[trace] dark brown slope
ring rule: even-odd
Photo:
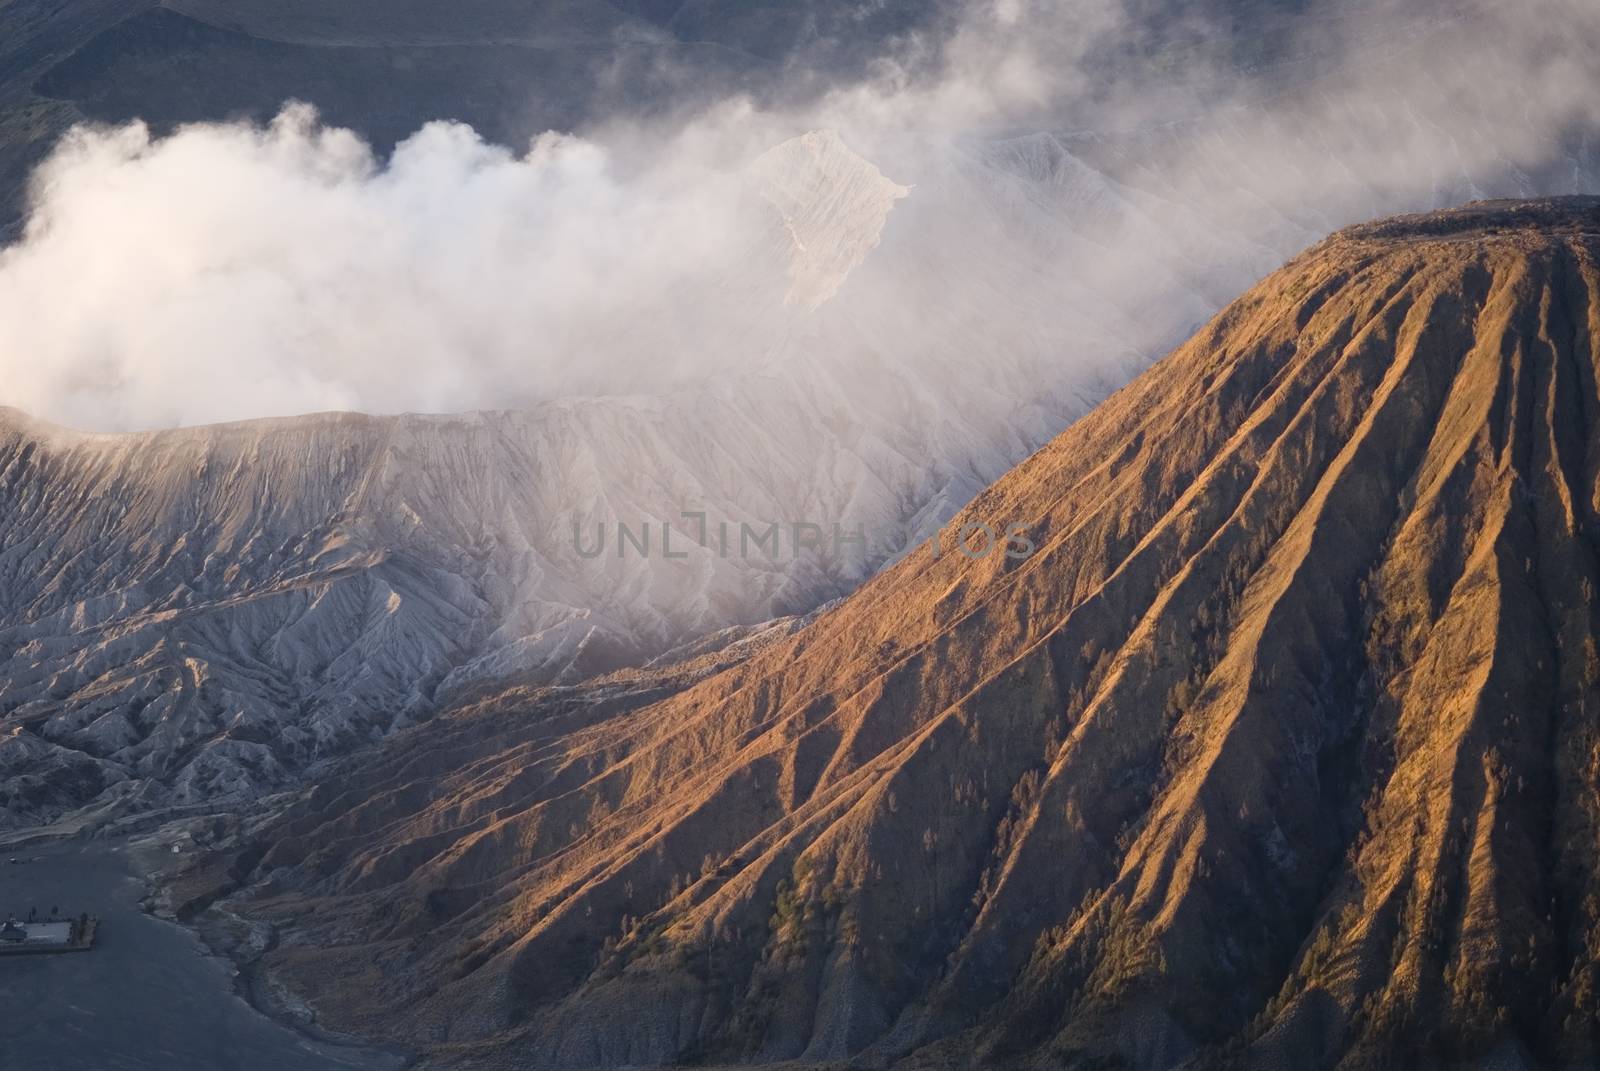
[[[910,1066],[1363,1067],[1592,1065],[1596,1057],[1600,670],[1596,548],[1600,545],[1600,200],[1487,206],[1345,231],[1302,256],[1223,313],[1193,340],[981,496],[958,522],[1025,523],[1038,551],[1024,561],[918,553],[791,639],[656,705],[602,711],[498,757],[460,762],[437,748],[453,720],[422,729],[323,787],[261,831],[241,910],[285,927],[268,966],[334,1023],[491,1065],[555,1067],[848,1058]]]

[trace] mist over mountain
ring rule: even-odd
[[[440,90],[431,111],[415,114],[383,105],[341,110],[319,82],[289,80],[246,109],[176,83],[200,120],[250,115],[248,122],[169,129],[156,93],[111,73],[129,106],[98,117],[144,122],[71,134],[34,177],[26,231],[0,258],[0,362],[17,385],[7,401],[39,418],[95,431],[136,430],[334,409],[382,413],[509,408],[565,397],[692,388],[811,347],[837,363],[850,346],[908,368],[946,337],[945,323],[893,322],[893,309],[915,301],[988,326],[990,346],[1047,368],[1029,402],[1076,387],[1109,346],[1153,360],[1234,294],[1315,237],[1364,218],[1483,197],[1583,192],[1592,175],[1595,16],[1579,5],[1540,0],[1547,19],[1525,19],[1494,6],[1441,9],[1370,2],[1333,4],[1296,13],[1229,5],[1172,13],[1100,1],[1065,4],[969,4],[943,30],[863,33],[883,51],[867,74],[836,73],[823,91],[772,96],[721,91],[643,120],[619,105],[584,119],[538,121],[516,137],[451,105],[477,97]],[[738,282],[768,243],[764,205],[741,192],[758,157],[808,131],[828,131],[910,194],[881,227],[900,287],[854,298],[858,335],[811,345],[792,307],[751,303]],[[234,5],[232,22],[282,37],[328,38],[360,18]],[[448,19],[419,9],[381,21],[389,35],[473,37],[506,14],[491,3]],[[376,92],[392,80],[326,61],[324,77]],[[963,213],[960,206],[1000,195],[1023,201],[1019,211]],[[1263,36],[1252,62],[1195,35],[1239,45]],[[404,129],[377,136],[368,114],[403,120]],[[565,27],[581,8],[534,6]],[[833,39],[816,12],[805,40]],[[780,37],[783,19],[748,18]],[[162,66],[136,50],[136,72]],[[482,97],[503,104],[519,97],[507,89]]]

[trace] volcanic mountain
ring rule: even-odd
[[[851,1066],[1170,1067],[1592,1066],[1600,989],[1600,652],[1600,200],[1484,204],[1345,230],[1305,253],[1224,311],[1198,335],[975,499],[942,535],[794,633],[706,662],[563,689],[507,693],[406,732],[263,823],[206,828],[223,848],[177,887],[189,911],[231,888],[226,910],[279,927],[259,965],[334,1025],[420,1047],[441,1065],[579,1068],[682,1062],[858,1061]]]

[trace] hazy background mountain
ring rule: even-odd
[[[272,118],[286,99],[312,100],[334,124],[350,127],[385,151],[432,119],[465,121],[493,140],[518,147],[548,129],[572,129],[618,114],[665,113],[736,90],[806,92],[855,74],[911,31],[935,33],[954,5],[900,2],[864,4],[843,0],[802,4],[731,2],[724,0],[477,0],[448,6],[416,2],[276,3],[228,0],[101,0],[63,5],[34,0],[9,0],[0,11],[0,161],[7,225],[16,222],[25,175],[72,122],[145,120],[160,131],[182,122]]]

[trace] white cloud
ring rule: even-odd
[[[485,144],[462,125],[429,124],[382,163],[351,133],[319,126],[308,107],[291,106],[267,129],[207,124],[155,139],[141,126],[76,130],[38,173],[26,234],[0,257],[0,370],[5,402],[65,423],[109,430],[342,408],[381,412],[509,407],[571,394],[660,391],[787,353],[806,312],[782,301],[789,284],[771,212],[749,174],[760,151],[809,128],[829,127],[914,194],[894,210],[886,254],[901,278],[862,282],[847,311],[890,366],[910,370],[941,342],[919,312],[866,304],[939,302],[943,314],[990,320],[997,351],[1026,351],[1054,375],[1040,390],[1061,390],[1075,367],[1096,362],[1071,344],[1157,346],[1191,323],[1198,302],[1217,302],[1323,229],[1373,215],[1492,193],[1560,192],[1589,182],[1588,161],[1570,154],[1596,126],[1600,13],[1574,0],[1446,11],[1369,2],[1360,18],[1316,21],[1296,52],[1305,68],[1244,73],[1206,49],[1180,51],[1139,66],[1116,58],[1142,45],[1141,26],[1112,0],[975,2],[955,38],[908,52],[939,65],[891,63],[803,108],[764,110],[730,99],[668,129],[610,123],[581,138],[548,134],[523,153]],[[977,186],[994,160],[973,144],[1021,130],[1065,126],[1113,132],[1109,138],[1064,141],[1111,179],[1060,164],[1036,182]],[[944,286],[958,271],[996,284]]]

